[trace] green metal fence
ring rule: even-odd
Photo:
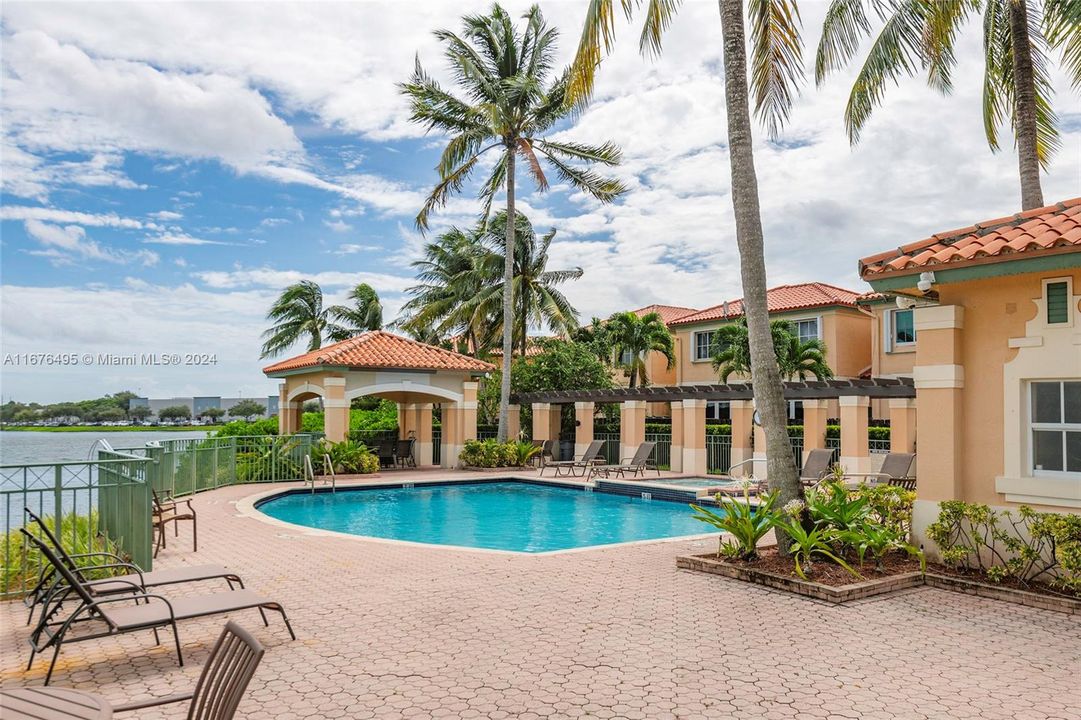
[[[601,440],[605,441],[601,451],[605,457],[606,463],[611,464],[619,464],[621,459],[620,452],[620,433],[612,433],[594,433],[594,440]]]
[[[652,463],[659,467],[667,468],[671,466],[671,452],[672,438],[671,433],[646,433],[644,437],[646,442],[656,442],[651,458]]]
[[[731,457],[732,439],[730,435],[707,434],[706,439],[707,470],[708,474],[727,474],[732,466]]]

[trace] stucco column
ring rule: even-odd
[[[432,415],[433,407],[431,403],[416,404],[416,459],[418,466],[429,466],[433,464],[433,419]]]
[[[521,419],[520,406],[516,404],[510,404],[508,407],[508,418],[507,437],[508,441],[518,441],[521,437]]]
[[[464,442],[462,434],[462,408],[460,403],[452,402],[444,402],[442,406],[442,434],[441,467],[448,468],[456,468],[458,464],[458,458]]]
[[[754,476],[760,480],[767,480],[768,472],[768,466],[766,448],[766,440],[764,430],[760,425],[754,425],[752,420],[754,442],[752,467]]]
[[[683,411],[682,427],[683,431],[682,452],[682,470],[685,474],[703,476],[708,473],[708,466],[705,442],[705,421],[706,401],[698,399],[689,399],[682,401]]]
[[[731,454],[730,461],[733,466],[752,458],[751,440],[753,429],[753,402],[749,400],[735,400],[730,402],[731,428]],[[752,469],[744,465],[738,472],[744,475],[752,474]],[[723,472],[727,473],[728,468],[722,468]]]
[[[640,444],[644,442],[646,410],[647,402],[637,400],[628,400],[621,403],[620,414],[620,453],[622,457],[631,458],[637,450]]]
[[[920,474],[917,485],[918,500],[933,501],[963,499],[962,474],[962,399],[965,380],[962,353],[962,335],[964,324],[964,308],[960,306],[929,306],[915,308],[914,323],[918,339],[916,358],[913,374],[917,394],[916,419]]]
[[[889,398],[890,437],[890,452],[905,453],[911,453],[916,451],[916,400],[909,398]]]
[[[478,405],[477,398],[479,382],[463,382],[462,425],[461,431],[463,440],[477,439],[477,415]]]
[[[828,403],[824,400],[804,400],[802,404],[804,417],[803,422],[804,431],[803,436],[803,459],[804,463],[812,450],[825,448],[825,437],[828,413]]]
[[[869,397],[857,396],[841,396],[839,400],[840,409],[841,445],[839,464],[850,472],[861,473],[870,471],[870,461],[868,441],[868,414],[870,403]]]
[[[296,432],[296,428],[292,426],[294,419],[294,413],[290,411],[294,410],[295,404],[287,400],[288,393],[287,386],[284,382],[279,385],[279,410],[278,415],[279,431],[279,435],[288,435]]]
[[[327,440],[331,442],[341,442],[346,439],[349,426],[349,416],[350,402],[344,398],[346,378],[336,377],[327,377],[322,380],[325,393],[323,404],[325,410],[324,429]]]
[[[562,427],[562,405],[558,404],[552,404],[549,416],[549,437],[556,441],[556,448],[554,452],[558,453],[559,449],[559,443]]]
[[[595,404],[591,402],[578,402],[574,403],[575,411],[575,458],[580,457],[594,439],[594,420]]]
[[[532,438],[537,441],[551,440],[554,439],[551,434],[551,423],[550,418],[552,407],[549,403],[532,403]]]
[[[417,430],[416,404],[400,402],[397,405],[398,410],[399,430],[399,439],[408,439],[410,432],[415,434]]]
[[[670,406],[671,428],[670,469],[674,472],[683,472],[684,418],[683,416],[684,410],[682,401],[671,401]]]

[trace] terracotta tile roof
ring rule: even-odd
[[[936,234],[928,238],[898,248],[861,259],[859,266],[861,277],[871,279],[890,273],[904,274],[930,270],[942,266],[963,266],[1010,261],[1020,255],[1028,257],[1081,251],[1081,198],[1074,198],[1053,205],[983,222],[964,228]]]
[[[528,338],[526,345],[526,356],[530,357],[542,354],[544,349],[538,341],[542,339],[558,339],[554,336],[542,336],[544,337]],[[498,347],[490,350],[488,354],[493,357],[502,358],[503,352],[502,347]],[[520,351],[516,346],[512,353],[512,357],[520,356]]]
[[[654,304],[631,311],[640,318],[650,313],[657,313],[661,318],[663,322],[667,325],[680,318],[699,311],[693,308],[667,305]]]
[[[859,293],[820,282],[777,286],[767,290],[767,300],[769,312],[773,313],[804,309],[837,305],[855,307]],[[714,320],[738,318],[743,315],[743,306],[742,299],[737,299],[681,317],[669,324],[682,325]]]
[[[473,372],[485,372],[495,369],[494,365],[468,356],[382,331],[369,331],[352,338],[265,367],[262,372],[269,374],[324,365],[364,369],[406,369],[447,370]]]

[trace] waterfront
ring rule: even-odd
[[[86,460],[94,443],[103,438],[115,448],[139,447],[150,441],[158,441],[171,439],[204,438],[208,433],[204,430],[192,430],[163,432],[159,431],[110,431],[103,427],[101,431],[73,432],[44,432],[0,431],[0,465]]]

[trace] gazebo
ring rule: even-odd
[[[478,379],[496,368],[491,364],[472,357],[382,331],[369,331],[352,338],[267,366],[262,370],[267,377],[282,379],[279,388],[279,433],[288,434],[299,431],[303,402],[321,397],[325,413],[324,430],[328,441],[338,442],[347,438],[351,399],[367,396],[385,398],[397,403],[399,411],[399,434],[402,439],[415,435],[418,465],[433,465],[432,412],[437,404],[441,409],[442,435],[441,466],[455,468],[464,439],[476,438]]]

